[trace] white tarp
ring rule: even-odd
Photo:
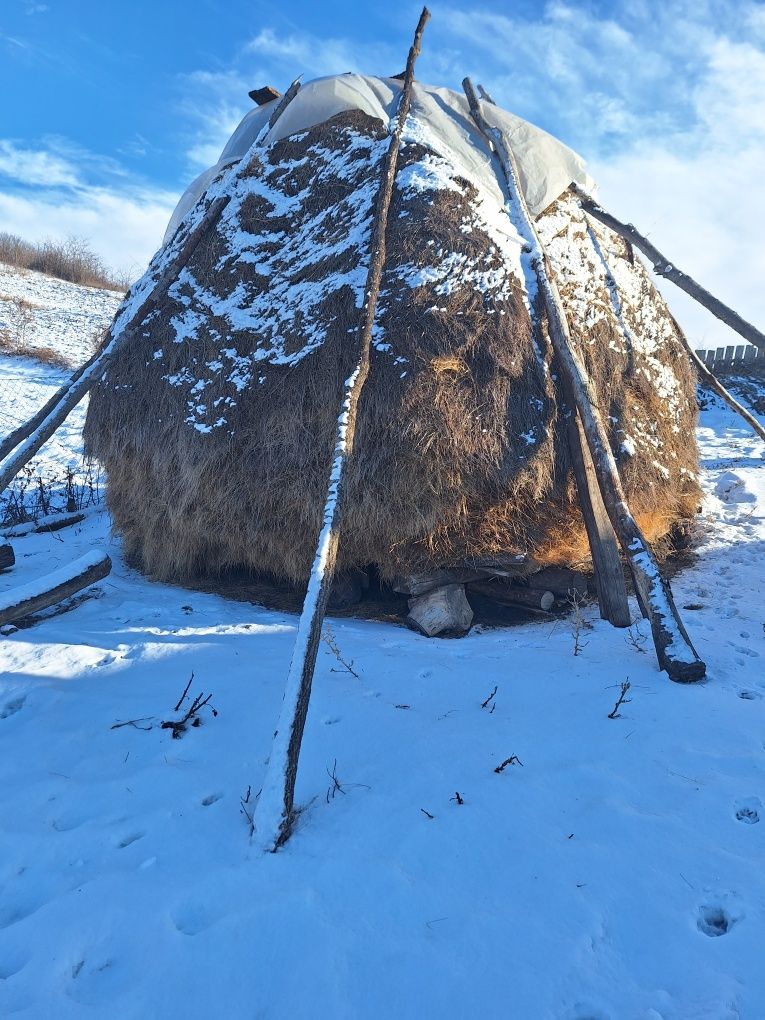
[[[438,150],[444,146],[502,202],[504,198],[497,167],[482,136],[474,126],[465,96],[451,90],[415,83],[407,134]],[[482,103],[482,110],[487,121],[508,133],[519,167],[521,183],[532,214],[539,214],[573,182],[590,192],[594,186],[581,157],[541,129],[489,103]],[[264,145],[312,127],[341,112],[358,109],[388,124],[395,114],[402,83],[395,79],[370,77],[350,73],[315,80],[304,85],[263,140]],[[267,122],[278,100],[255,109],[245,116],[226,145],[217,164],[202,174],[189,186],[176,207],[165,234],[165,241],[169,240],[186,214],[196,203],[214,177],[225,167],[241,159],[252,145]]]

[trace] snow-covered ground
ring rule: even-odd
[[[0,262],[0,334],[6,332],[15,346],[23,341],[24,348],[47,347],[60,357],[63,366],[48,364],[26,357],[0,357],[0,439],[30,417],[56,392],[70,374],[63,364],[75,369],[90,356],[98,339],[109,324],[122,300],[121,293],[71,284],[36,272],[15,269]],[[87,405],[87,396],[30,465],[35,476],[57,484],[58,498],[54,497],[54,505],[60,505],[65,470],[70,467],[80,475],[82,464],[82,431]],[[19,300],[29,302],[28,321],[22,323],[17,304]],[[4,501],[0,498],[0,520],[3,516]]]
[[[692,638],[709,667],[706,683],[677,686],[658,671],[644,622],[628,634],[605,625],[590,607],[580,655],[567,620],[475,633],[460,641],[428,640],[397,626],[349,620],[329,621],[338,647],[359,677],[346,672],[325,644],[320,653],[296,792],[303,811],[288,846],[273,856],[253,849],[246,816],[263,778],[296,630],[296,617],[148,581],[125,566],[105,512],[95,513],[76,529],[15,539],[17,567],[0,577],[0,593],[95,550],[108,550],[115,567],[91,600],[0,640],[0,1016],[124,1018],[510,1018],[516,1020],[760,1020],[765,1014],[765,640],[762,590],[765,543],[765,449],[728,410],[711,401],[701,421],[705,536],[696,561],[672,582]],[[160,723],[183,715],[175,706],[193,671],[189,695],[212,694],[201,723],[176,739]],[[627,677],[630,698],[615,719],[608,718]]]

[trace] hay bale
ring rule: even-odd
[[[139,326],[92,394],[85,429],[87,449],[107,467],[109,507],[132,561],[157,578],[184,582],[239,567],[302,584],[307,577],[319,528],[342,382],[348,377],[366,270],[372,209],[386,137],[384,123],[356,109],[266,147],[248,178],[238,181],[217,231],[196,252],[158,311]],[[350,466],[338,571],[375,565],[383,578],[423,573],[498,554],[532,557],[539,565],[580,565],[588,560],[587,541],[573,486],[543,332],[532,318],[511,240],[499,234],[502,207],[487,212],[487,194],[444,143],[423,139],[403,147],[390,216],[388,245],[371,372],[359,410],[357,454]],[[538,219],[579,346],[608,420],[631,506],[649,540],[657,540],[694,513],[698,502],[694,383],[673,320],[645,272],[619,239],[589,229],[575,199],[564,193]]]

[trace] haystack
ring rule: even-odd
[[[270,132],[266,124],[273,103],[248,114],[215,166],[191,187],[171,221],[166,245],[148,271],[155,278],[214,197],[231,197],[223,216],[154,309],[120,347],[91,397],[86,426],[87,449],[106,466],[110,509],[132,561],[156,578],[184,582],[238,568],[301,584],[308,576],[319,530],[343,384],[350,374],[369,258],[371,223],[390,119],[402,87],[397,79],[342,75],[306,84]],[[362,396],[339,544],[338,570],[375,565],[382,577],[434,571],[502,553],[537,566],[582,564],[589,553],[571,472],[562,404],[541,301],[510,216],[501,173],[461,94],[417,83],[401,152],[387,231],[388,253],[375,323],[372,368]],[[677,325],[626,241],[587,220],[569,185],[592,187],[579,157],[540,130],[493,106],[487,114],[512,137],[524,191],[561,292],[574,339],[590,373],[632,510],[649,541],[657,542],[695,514],[698,505],[695,386]],[[262,145],[244,176],[239,162],[257,137]]]

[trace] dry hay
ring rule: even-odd
[[[201,245],[157,312],[139,327],[92,395],[86,424],[87,449],[107,466],[109,506],[132,561],[155,577],[183,582],[241,567],[299,583],[307,577],[320,523],[342,386],[350,372],[368,254],[371,213],[386,137],[382,123],[356,110],[268,147],[247,179],[241,179],[217,231]],[[479,213],[475,189],[420,143],[403,147],[388,231],[388,257],[377,319],[371,373],[361,400],[356,456],[349,469],[338,569],[375,564],[384,577],[442,566],[497,552],[520,552],[543,563],[577,564],[587,559],[586,538],[575,495],[544,327],[533,328],[524,293]],[[573,197],[564,194],[538,220],[582,352],[594,383],[633,510],[650,540],[659,539],[697,510],[694,382],[673,321],[642,267],[620,239],[587,225]],[[441,183],[424,187],[437,162]]]

